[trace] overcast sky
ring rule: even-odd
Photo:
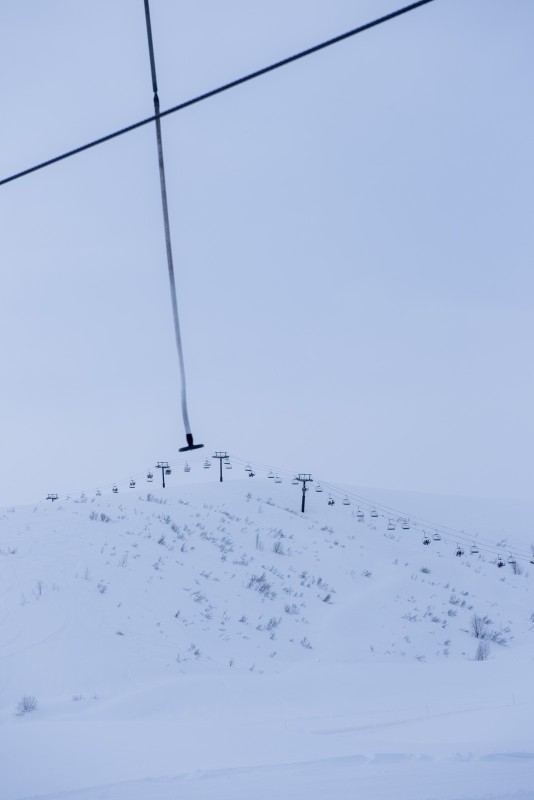
[[[534,438],[532,218],[534,117],[532,111],[534,4],[529,0],[436,0],[424,8],[163,121],[170,210],[189,389],[190,417],[196,441],[260,461],[359,485],[478,495],[530,495]],[[175,460],[184,441],[161,215],[154,128],[150,126],[0,189],[2,412],[1,418],[0,505],[41,498],[48,492],[88,488],[127,478],[162,459]],[[1,177],[153,113],[143,0],[3,0],[0,31]],[[150,0],[162,109],[396,8],[393,0],[198,0]]]

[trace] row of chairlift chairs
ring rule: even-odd
[[[498,568],[504,567],[506,563],[512,566],[518,563],[511,552],[506,561],[499,555],[496,563]],[[424,531],[422,542],[427,547],[432,541],[441,541],[441,536],[437,530],[431,537]],[[267,477],[275,483],[282,483],[282,477],[270,470]],[[250,478],[255,477],[255,473],[248,462],[244,469]],[[466,554],[463,548],[457,543],[455,554],[458,558]],[[386,529],[393,532],[396,528],[395,521],[390,517]],[[364,520],[365,515],[358,505],[356,517],[360,523]],[[404,530],[410,530],[410,525],[408,519],[403,519],[400,526]],[[475,543],[469,548],[472,556],[480,553],[479,549]],[[153,482],[154,476],[152,471],[148,469],[146,479],[148,483]],[[372,507],[369,512],[371,518],[377,518],[379,514],[376,508]],[[222,460],[226,469],[232,469],[232,465],[228,457]],[[203,464],[203,469],[211,469],[211,461],[206,458]],[[57,494],[49,494],[46,498],[53,501],[59,499]],[[166,476],[170,476],[172,472],[171,466],[166,466],[164,470]],[[128,484],[131,489],[136,488],[136,481],[132,478]],[[191,466],[186,462],[184,466],[184,472],[191,473]],[[346,506],[350,506],[350,501],[346,495],[341,503]],[[336,503],[333,497],[329,494],[328,505],[332,506]],[[315,492],[320,493],[324,491],[318,482],[315,487]],[[295,477],[292,481],[292,485],[297,485],[301,482]],[[114,494],[118,494],[118,488],[115,483],[112,488]],[[97,488],[96,495],[101,496],[101,491]],[[530,559],[530,563],[534,565],[534,557]]]
[[[146,479],[148,483],[152,483],[154,479],[154,475],[150,468],[147,472]],[[169,466],[163,468],[165,476],[170,476],[172,473],[172,468]],[[232,469],[232,466],[228,458],[223,460],[224,465],[226,469]],[[207,458],[203,464],[203,468],[207,469],[211,468],[211,462]],[[185,473],[191,472],[191,466],[186,462],[183,469]],[[132,478],[129,483],[129,488],[134,489],[136,486],[136,481]],[[113,493],[118,493],[118,488],[115,483],[112,488]],[[97,490],[97,495],[101,494],[100,490]]]
[[[442,538],[437,529],[431,538],[424,530],[423,535],[422,544],[426,546],[430,545],[432,541],[436,542],[441,541]],[[517,563],[515,558],[511,552],[506,561],[499,555],[496,563],[498,568],[504,567],[507,563],[513,567]],[[470,555],[476,555],[481,552],[475,542],[469,548]],[[465,550],[457,543],[455,554],[457,557],[461,557],[465,554]],[[390,518],[387,525],[387,531],[393,531],[397,528],[394,520]],[[358,521],[362,522],[366,516],[359,506],[356,515]],[[410,525],[408,519],[403,519],[400,527],[404,530],[410,530]],[[371,518],[377,518],[379,515],[375,507],[372,507],[369,513]],[[329,494],[328,505],[333,506],[336,500]],[[350,500],[346,496],[342,501],[344,505],[350,505]],[[314,491],[319,492],[323,491],[321,486],[318,483]],[[529,562],[534,565],[534,557],[532,557]],[[293,482],[298,483],[298,481]]]

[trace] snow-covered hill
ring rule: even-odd
[[[292,787],[287,797],[311,796],[322,781],[337,782],[337,797],[347,797],[356,778],[370,787],[368,797],[478,797],[486,780],[489,791],[534,790],[534,728],[531,724],[534,614],[528,509],[518,504],[496,508],[494,503],[375,492],[368,503],[360,490],[348,489],[349,505],[332,489],[335,505],[327,505],[328,491],[308,493],[306,513],[300,514],[299,487],[258,478],[79,497],[0,512],[0,713],[8,758],[6,800],[67,790],[66,797],[185,797],[253,796],[259,781],[280,795],[280,781]],[[145,789],[137,780],[208,769],[211,781],[156,781]],[[400,789],[406,759],[417,759],[421,795],[409,781]],[[464,776],[444,795],[439,785],[445,767]],[[132,784],[72,794],[73,789],[134,780]],[[280,776],[281,764],[313,762],[308,771],[296,765]],[[255,777],[238,770],[262,767]],[[495,565],[501,550],[505,567]],[[235,770],[218,777],[212,770]]]

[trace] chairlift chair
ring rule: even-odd
[[[370,512],[370,516],[374,518],[376,518],[378,517],[378,513],[376,509],[376,508],[373,507]]]
[[[403,530],[409,530],[410,528],[409,522],[406,520],[404,520],[401,526]]]
[[[96,496],[101,496],[102,493],[101,493],[100,489],[97,489],[96,494]]]
[[[272,470],[270,470],[267,477],[270,479],[274,479],[274,474]]]
[[[323,490],[320,484],[318,482],[315,487],[315,492],[321,493]]]
[[[343,505],[347,506],[350,505],[350,501],[348,497],[346,496],[343,500]]]
[[[147,474],[147,482],[149,482],[149,483],[153,481],[153,473],[150,471],[148,471]]]
[[[282,483],[282,478],[277,475],[276,475],[274,479],[274,482],[278,484]]]
[[[394,523],[391,519],[388,521],[387,530],[391,531],[395,530],[395,525]]]
[[[464,555],[464,551],[457,543],[457,547],[455,555],[458,557],[460,557]]]
[[[334,499],[330,496],[329,495],[328,504],[329,506],[333,506],[335,503]]]
[[[205,469],[210,469],[211,465],[211,463],[207,458],[204,462],[203,467]]]
[[[358,510],[356,516],[359,522],[361,522],[363,521],[365,516],[363,511],[358,507]]]
[[[232,465],[229,460],[225,461],[224,460],[225,469],[229,470],[232,469]]]
[[[112,489],[113,494],[114,493],[118,493],[118,488],[115,484]]]
[[[169,476],[170,474],[171,476],[172,471],[170,467],[166,467],[168,468],[165,468],[165,475]]]
[[[440,534],[436,531],[433,535],[433,541],[440,541],[441,539],[441,538]]]
[[[499,554],[497,562],[497,567],[500,568],[504,567],[505,565],[505,563]]]
[[[479,550],[475,543],[470,547],[470,553],[471,555],[480,553],[479,552]]]
[[[245,471],[250,472],[252,471],[252,469],[249,462],[248,464],[247,462],[246,468],[245,466]]]
[[[135,480],[131,479],[129,486],[131,489],[135,488],[136,484]]]
[[[189,472],[191,471],[191,467],[186,461],[186,464],[184,466],[184,472],[188,473]]]
[[[511,565],[515,565],[516,564],[516,560],[512,554],[510,552],[510,554],[507,560],[507,563]]]
[[[425,534],[422,541],[423,545],[429,545],[431,541],[429,537]]]
[[[292,485],[299,485],[299,480],[295,477],[292,481]]]

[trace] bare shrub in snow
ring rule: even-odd
[[[19,701],[16,708],[16,712],[17,716],[21,716],[28,713],[34,712],[37,708],[38,704],[36,698],[30,695],[24,695]]]
[[[487,660],[489,656],[490,648],[488,642],[484,641],[480,641],[477,648],[475,655],[475,661],[483,661]]]
[[[506,645],[507,641],[506,637],[499,631],[489,627],[492,621],[487,616],[482,617],[474,613],[471,620],[471,631],[473,635],[476,638],[498,644],[502,646]]]
[[[267,580],[265,572],[260,575],[252,575],[247,586],[247,588],[253,589],[257,591],[262,595],[271,599],[273,599],[276,597],[276,593],[272,590],[271,585]]]
[[[294,604],[285,604],[284,609],[286,614],[291,615],[295,615],[299,613],[299,609],[297,605],[293,603]]]
[[[495,630],[489,630],[485,638],[489,641],[504,646],[506,645],[507,641],[506,637],[499,631]]]
[[[273,552],[280,555],[285,555],[285,551],[283,547],[282,543],[279,539],[274,543],[273,548]]]
[[[479,615],[473,613],[471,620],[471,631],[474,637],[484,639],[487,631],[487,623],[485,619]]]
[[[146,501],[149,502],[153,502],[161,504],[166,504],[167,500],[163,498],[158,498],[153,495],[149,492],[146,497]]]

